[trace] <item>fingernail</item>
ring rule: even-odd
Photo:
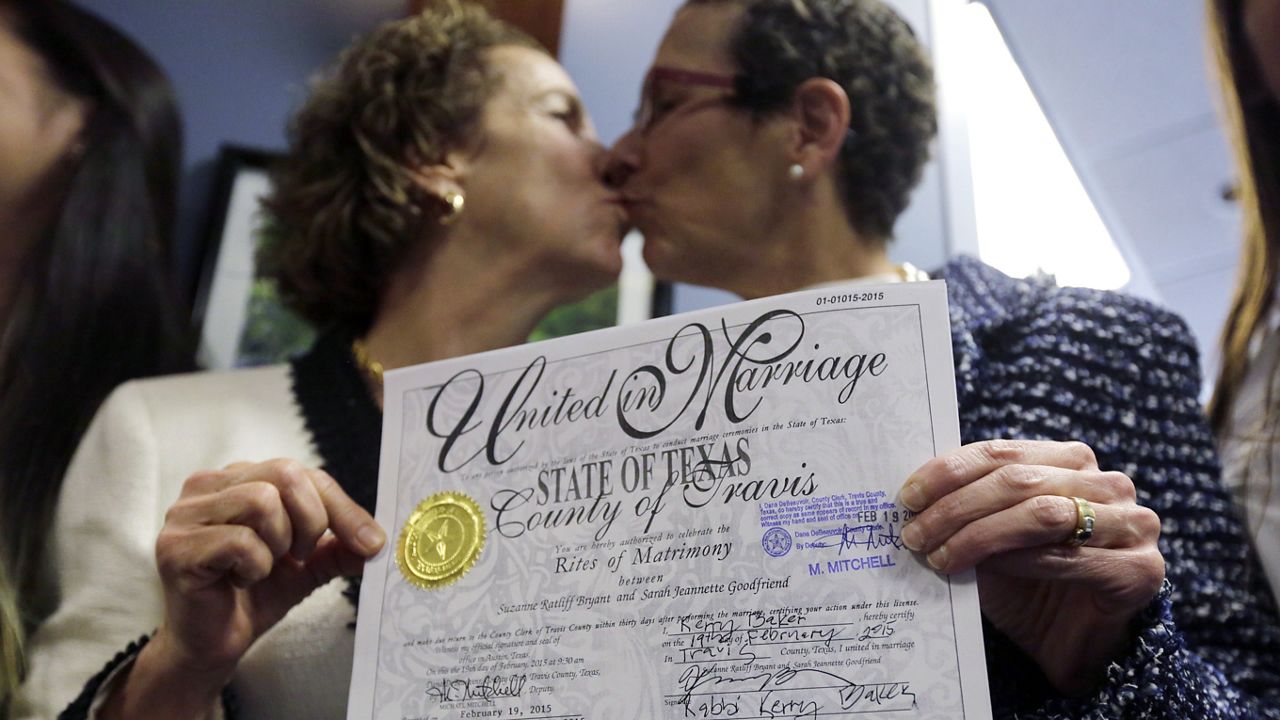
[[[915,511],[923,510],[926,504],[926,498],[919,485],[916,481],[908,481],[900,493],[900,501],[909,509]]]
[[[901,538],[905,546],[913,551],[920,551],[923,546],[923,538],[920,530],[916,527],[914,523],[909,523],[901,529]]]
[[[376,524],[369,524],[361,528],[357,534],[357,540],[365,551],[372,554],[379,550],[385,542],[385,535],[382,529]]]
[[[934,551],[927,556],[927,560],[931,566],[940,571],[945,569],[948,561],[948,554],[945,544]]]

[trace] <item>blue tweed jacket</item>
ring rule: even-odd
[[[1139,501],[1162,517],[1160,547],[1167,565],[1165,588],[1134,626],[1133,641],[1125,656],[1109,668],[1105,685],[1092,697],[1073,701],[1058,697],[1026,656],[991,626],[986,627],[988,669],[996,718],[1280,718],[1280,631],[1276,611],[1241,524],[1221,483],[1213,439],[1197,402],[1200,381],[1195,344],[1181,319],[1144,301],[1119,294],[1079,288],[1057,288],[1049,279],[1014,280],[975,260],[960,257],[935,274],[948,282],[962,442],[998,438],[1080,440],[1092,446],[1102,469],[1123,471],[1135,481]]]

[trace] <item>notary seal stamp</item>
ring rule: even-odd
[[[443,587],[457,580],[474,566],[485,544],[485,520],[482,510],[476,502],[464,494],[453,492],[444,492],[433,495],[422,501],[410,516],[402,531],[397,548],[396,561],[403,575],[410,583],[427,590]]]
[[[781,527],[772,527],[765,532],[761,541],[764,551],[772,557],[781,557],[787,555],[790,551],[792,547],[792,537],[788,531]]]

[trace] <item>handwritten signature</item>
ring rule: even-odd
[[[428,697],[439,702],[452,702],[478,699],[485,700],[520,697],[527,681],[527,675],[495,676],[487,675],[477,680],[456,678],[441,680],[430,685],[425,692]]]
[[[744,661],[749,667],[758,657],[753,648],[758,645],[772,645],[802,643],[815,643],[828,648],[843,635],[839,627],[823,625],[815,626],[791,625],[804,622],[806,616],[799,614],[774,618],[759,613],[751,616],[748,626],[740,626],[735,620],[702,620],[691,623],[682,621],[682,629],[698,628],[688,634],[691,647],[681,648],[683,661],[706,661],[725,660]]]
[[[797,669],[785,666],[775,671],[743,675],[724,675],[715,666],[705,668],[696,664],[688,667],[679,678],[680,688],[684,693],[676,702],[685,708],[685,717],[731,717],[738,714],[743,695],[760,695],[755,711],[760,718],[817,718],[824,706],[814,698],[814,689],[836,690],[840,709],[846,710],[887,704],[895,700],[909,700],[911,708],[917,707],[916,696],[911,690],[909,683],[897,681],[870,683],[860,683],[824,670],[809,668]],[[804,699],[791,699],[782,695],[789,692],[805,692]]]
[[[838,547],[841,554],[847,549],[857,549],[871,551],[887,547],[901,550],[904,546],[895,523],[888,523],[887,525],[873,524],[854,526],[845,525],[840,529],[824,532],[822,537],[812,542],[810,547],[821,548]]]

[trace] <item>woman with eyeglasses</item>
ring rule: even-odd
[[[474,6],[449,2],[414,17],[387,24],[352,45],[316,87],[291,124],[289,148],[267,205],[281,230],[265,257],[288,302],[322,332],[314,347],[288,365],[127,384],[105,403],[68,475],[54,533],[62,601],[34,643],[31,676],[20,697],[19,717],[67,717],[180,719],[214,716],[310,720],[343,716],[351,674],[357,594],[349,581],[387,537],[373,519],[381,422],[382,370],[521,343],[548,310],[612,283],[621,268],[620,242],[627,225],[617,193],[603,183],[604,154],[573,83],[543,48]]]
[[[960,258],[935,274],[948,282],[961,432],[965,446],[929,462],[905,479],[898,499],[919,515],[902,530],[902,541],[942,574],[976,568],[985,630],[988,670],[997,718],[1280,718],[1280,632],[1272,602],[1251,572],[1253,559],[1219,477],[1212,439],[1196,400],[1199,387],[1195,345],[1181,320],[1141,300],[1087,289],[1055,287],[1048,279],[1013,280],[972,259]],[[636,125],[612,149],[610,173],[645,240],[645,259],[659,277],[728,289],[748,299],[835,282],[900,282],[923,276],[917,269],[890,263],[886,252],[896,222],[922,172],[936,128],[931,65],[910,28],[881,0],[690,0],[676,13],[645,80]]]

